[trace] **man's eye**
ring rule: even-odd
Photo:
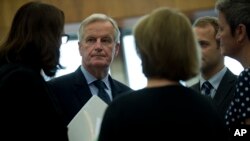
[[[104,43],[111,43],[112,41],[108,39],[105,39],[101,41]]]
[[[204,48],[208,46],[209,44],[205,42],[199,42],[200,46],[200,47]]]
[[[104,39],[102,39],[101,42],[107,45],[108,44],[110,44],[114,41],[112,39],[106,38]]]
[[[93,39],[87,39],[86,42],[89,43],[93,43],[97,40]]]

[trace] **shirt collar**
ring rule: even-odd
[[[227,70],[227,69],[224,65],[223,69],[222,69],[212,77],[208,80],[205,80],[200,74],[200,88],[205,81],[209,81],[210,83],[213,87],[213,88],[217,90],[220,83],[223,77]]]
[[[81,65],[81,70],[85,77],[88,84],[90,84],[96,80],[98,80],[91,74]],[[109,87],[108,78],[109,75],[107,75],[101,80],[104,82],[107,87]]]

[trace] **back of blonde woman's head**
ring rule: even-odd
[[[200,64],[199,62],[200,58],[198,45],[196,41],[193,33],[192,26],[188,18],[182,13],[166,7],[156,9],[149,14],[141,18],[137,23],[133,31],[138,52],[141,58],[142,62],[143,72],[147,78],[164,78],[172,80],[187,80],[195,76],[199,73],[199,68]]]

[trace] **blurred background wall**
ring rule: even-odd
[[[214,9],[214,7],[216,0],[39,0],[43,2],[52,4],[63,10],[65,13],[65,32],[71,35],[71,42],[67,43],[66,45],[62,45],[61,52],[62,59],[61,60],[68,69],[62,72],[58,72],[57,76],[59,76],[73,71],[79,66],[81,62],[80,57],[78,52],[77,37],[77,33],[79,26],[80,22],[86,17],[93,13],[104,13],[114,18],[118,23],[122,33],[122,46],[119,54],[112,64],[110,73],[113,77],[126,84],[130,86],[134,84],[142,84],[138,86],[132,86],[132,88],[137,89],[141,88],[146,85],[146,81],[142,74],[137,75],[138,72],[141,73],[140,64],[131,65],[128,61],[132,59],[132,62],[136,62],[137,58],[133,58],[131,54],[137,55],[134,52],[134,47],[133,40],[131,37],[131,29],[139,17],[149,12],[154,9],[159,7],[166,6],[178,9],[184,13],[189,17],[191,22],[192,22],[197,18],[201,16],[205,16],[209,15],[216,16]],[[33,0],[0,0],[0,42],[5,38],[11,25],[11,23],[15,13],[20,6],[27,2],[28,2]],[[141,79],[135,78],[131,81],[131,77],[142,77]],[[129,70],[135,70],[136,72],[132,71],[131,73]],[[139,69],[134,67],[139,66]],[[189,82],[194,83],[193,80]],[[130,56],[127,55],[128,52]],[[124,49],[128,49],[127,51]]]
[[[107,14],[111,16],[116,19],[119,23],[120,27],[126,26],[128,25],[124,25],[124,21],[131,18],[140,16],[149,12],[153,9],[162,6],[167,6],[176,8],[188,14],[192,19],[192,15],[198,11],[210,9],[213,9],[216,0],[39,0],[41,1],[55,5],[61,9],[65,12],[66,20],[66,24],[79,22],[83,19],[89,15],[95,12],[99,12]],[[0,39],[5,35],[9,28],[14,14],[19,7],[25,3],[33,0],[0,0]]]

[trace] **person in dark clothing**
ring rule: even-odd
[[[53,91],[57,96],[63,108],[65,114],[64,117],[64,122],[67,126],[74,117],[93,95],[97,95],[101,98],[105,97],[104,101],[108,104],[115,98],[123,93],[128,91],[132,91],[132,89],[118,81],[112,78],[110,74],[109,75],[110,66],[114,59],[118,54],[120,46],[120,32],[117,23],[110,17],[104,14],[94,13],[82,21],[79,30],[79,51],[82,58],[82,64],[75,72],[51,79],[48,83]],[[102,92],[103,91],[102,95],[98,95],[100,91],[95,82],[101,82],[103,86]]]
[[[136,25],[134,29],[134,36],[137,49],[142,61],[143,72],[148,80],[147,87],[122,96],[114,100],[106,110],[101,125],[101,127],[97,141],[113,141],[117,140],[122,141],[155,140],[165,140],[169,139],[180,140],[219,140],[223,141],[228,139],[228,134],[225,125],[210,100],[191,89],[182,85],[179,80],[186,80],[193,77],[199,73],[199,49],[195,40],[191,24],[188,18],[182,13],[166,7],[162,7],[157,9],[141,18]]]
[[[0,134],[6,140],[17,140],[33,141],[37,140],[46,141],[52,140],[57,141],[68,141],[67,127],[63,123],[62,115],[63,115],[61,108],[56,98],[49,89],[42,74],[43,73],[48,76],[54,76],[58,68],[60,68],[59,59],[59,49],[61,45],[61,36],[64,32],[64,12],[56,7],[55,6],[39,2],[28,2],[18,9],[13,20],[9,34],[7,38],[0,47],[0,88],[1,118],[0,116],[2,130]]]
[[[215,7],[218,13],[219,31],[217,35],[217,39],[220,40],[221,53],[225,56],[228,56],[233,58],[240,62],[244,69],[239,75],[236,83],[236,87],[234,92],[235,94],[228,108],[225,116],[226,124],[229,129],[231,133],[232,139],[238,140],[243,138],[234,137],[235,132],[239,129],[247,129],[248,132],[244,135],[245,140],[249,140],[250,136],[250,82],[250,37],[250,5],[250,0],[218,0]]]
[[[202,55],[200,73],[199,77],[199,81],[190,87],[203,95],[205,95],[209,98],[211,98],[217,109],[222,118],[224,118],[227,109],[234,95],[235,85],[237,77],[225,66],[224,61],[224,57],[221,53],[220,42],[216,38],[219,29],[218,18],[210,16],[205,16],[199,18],[195,20],[193,24],[193,28],[200,46]],[[211,87],[208,94],[204,93],[206,88],[204,84],[209,83]]]

